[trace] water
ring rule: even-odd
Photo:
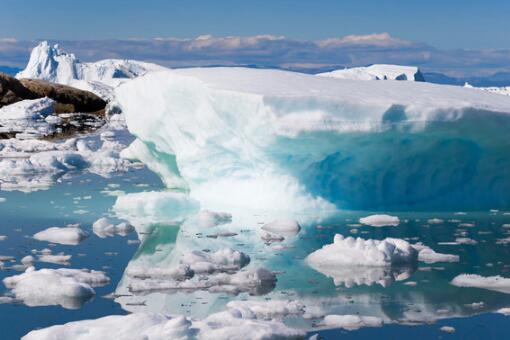
[[[128,242],[139,238],[136,231],[125,237],[118,236],[101,239],[92,233],[91,224],[102,216],[113,216],[112,207],[116,199],[115,194],[162,189],[162,184],[156,175],[143,168],[124,173],[119,173],[108,179],[88,174],[79,174],[56,184],[49,190],[29,193],[1,192],[6,201],[0,204],[1,227],[0,234],[8,237],[0,243],[0,255],[15,255],[17,262],[34,249],[52,248],[53,253],[63,252],[72,255],[70,268],[85,268],[105,271],[112,281],[106,286],[95,288],[97,296],[77,309],[66,309],[60,306],[29,307],[23,304],[0,304],[0,327],[3,339],[16,339],[34,329],[72,321],[137,311],[149,311],[184,314],[200,319],[224,308],[229,301],[246,299],[275,300],[290,299],[302,301],[313,311],[324,311],[328,314],[356,314],[382,317],[389,324],[379,328],[366,328],[348,332],[344,330],[320,330],[320,321],[316,318],[287,317],[284,321],[290,325],[311,327],[310,335],[318,333],[326,339],[345,338],[440,338],[485,339],[510,337],[510,318],[492,312],[510,305],[510,295],[483,289],[454,287],[450,280],[460,273],[475,273],[483,276],[500,275],[510,278],[509,247],[505,241],[510,231],[502,225],[510,222],[510,216],[502,212],[469,212],[461,215],[454,212],[391,212],[403,221],[398,227],[375,228],[357,225],[358,219],[372,213],[345,211],[320,222],[313,216],[300,216],[304,229],[295,237],[287,237],[281,249],[264,244],[260,239],[260,226],[272,220],[274,216],[264,212],[233,212],[232,223],[204,230],[199,228],[190,218],[170,224],[144,224],[136,225],[142,240],[140,244]],[[128,265],[144,264],[167,266],[179,260],[179,256],[190,250],[214,250],[229,247],[247,253],[251,259],[250,267],[261,266],[278,273],[276,286],[262,291],[241,292],[237,295],[200,290],[178,291],[162,291],[134,294],[113,299],[103,297],[112,292],[119,294],[129,293],[127,288],[133,280],[124,273]],[[348,272],[337,282],[307,266],[303,260],[309,253],[331,242],[335,233],[378,239],[389,237],[405,238],[412,243],[421,242],[438,252],[460,255],[460,262],[427,264],[420,262],[416,267],[403,269],[399,272],[363,271],[359,273]],[[50,245],[30,238],[34,233],[52,226],[63,226],[78,222],[91,236],[77,246]],[[344,284],[360,275],[368,277],[385,284],[374,282],[370,285]],[[476,245],[465,244],[455,245],[440,243],[453,241],[458,237],[467,237],[476,241]],[[12,269],[0,270],[0,279],[20,273]],[[456,333],[447,334],[438,329],[444,325],[456,327]],[[57,268],[62,266],[36,262],[36,268]],[[227,230],[236,235],[210,237]],[[433,218],[442,219],[440,223],[431,224],[428,220]]]

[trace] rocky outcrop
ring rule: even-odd
[[[72,113],[76,112],[85,113],[94,113],[103,116],[106,102],[96,95],[88,91],[80,90],[69,86],[51,83],[43,80],[29,79],[25,79],[19,80],[6,74],[0,73],[0,107],[11,104],[26,99],[34,99],[46,97],[53,99],[57,104],[57,112],[63,112]]]

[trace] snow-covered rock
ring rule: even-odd
[[[187,191],[207,209],[221,210],[239,207],[298,212],[330,212],[336,208],[432,208],[449,209],[493,207],[510,203],[510,182],[505,170],[510,166],[510,156],[501,150],[503,145],[510,145],[510,139],[504,127],[510,119],[510,98],[474,89],[417,82],[373,82],[328,78],[282,71],[235,68],[200,68],[151,73],[121,85],[115,92],[129,128],[146,147],[142,157],[136,157],[136,150],[129,156],[140,159],[152,169],[165,169],[157,172],[167,185]],[[497,185],[492,185],[494,178],[501,178]]]
[[[418,68],[413,66],[390,65],[386,64],[375,64],[367,67],[358,67],[342,69],[332,71],[318,74],[319,76],[343,79],[360,80],[392,80],[415,81],[426,81]]]
[[[33,306],[60,305],[66,308],[71,309],[79,308],[83,303],[96,294],[92,287],[105,285],[109,282],[109,278],[101,271],[81,269],[43,269],[37,270],[33,267],[28,267],[25,272],[19,275],[10,276],[3,279],[5,286],[11,290],[17,299],[23,301],[26,305]]]
[[[126,80],[138,77],[152,71],[158,71],[167,69],[158,65],[154,64],[130,60],[109,59],[96,62],[88,63],[80,62],[74,54],[65,52],[60,49],[58,45],[51,46],[47,41],[43,41],[32,50],[29,61],[25,69],[20,72],[15,76],[19,79],[27,78],[34,79],[41,79],[56,83],[68,85],[81,89],[93,92],[104,99],[109,100],[113,99],[113,88],[117,86]]]
[[[76,245],[78,244],[89,236],[87,232],[84,231],[78,227],[51,227],[33,235],[33,238],[40,241],[44,241],[61,244],[68,245]]]

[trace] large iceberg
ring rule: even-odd
[[[16,76],[18,79],[25,78],[46,80],[51,82],[73,86],[85,90],[91,91],[107,100],[112,100],[113,88],[125,81],[134,78],[152,71],[160,71],[166,68],[155,64],[131,60],[111,59],[107,59],[91,63],[81,62],[74,54],[65,52],[57,45],[51,46],[47,41],[43,41],[32,50],[29,61],[25,69],[19,72]]]
[[[129,130],[141,141],[133,144],[129,151],[130,158],[138,158],[163,177],[165,183],[171,188],[187,191],[204,205],[219,210],[218,206],[233,206],[298,211],[341,208],[360,209],[477,209],[508,206],[510,202],[510,155],[507,150],[510,145],[510,98],[473,89],[416,82],[373,82],[329,78],[275,70],[262,70],[239,68],[194,68],[152,73],[121,85],[115,93],[124,111]]]

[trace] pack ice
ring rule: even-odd
[[[259,208],[283,211],[329,211],[337,208],[354,209],[476,209],[506,206],[510,203],[510,155],[507,151],[510,143],[510,97],[473,89],[420,82],[368,81],[322,77],[282,71],[239,68],[194,68],[151,73],[121,85],[116,90],[116,96],[124,111],[129,130],[140,139],[124,152],[131,158],[140,159],[161,176],[168,187],[188,192],[208,209],[222,210],[225,206]]]

